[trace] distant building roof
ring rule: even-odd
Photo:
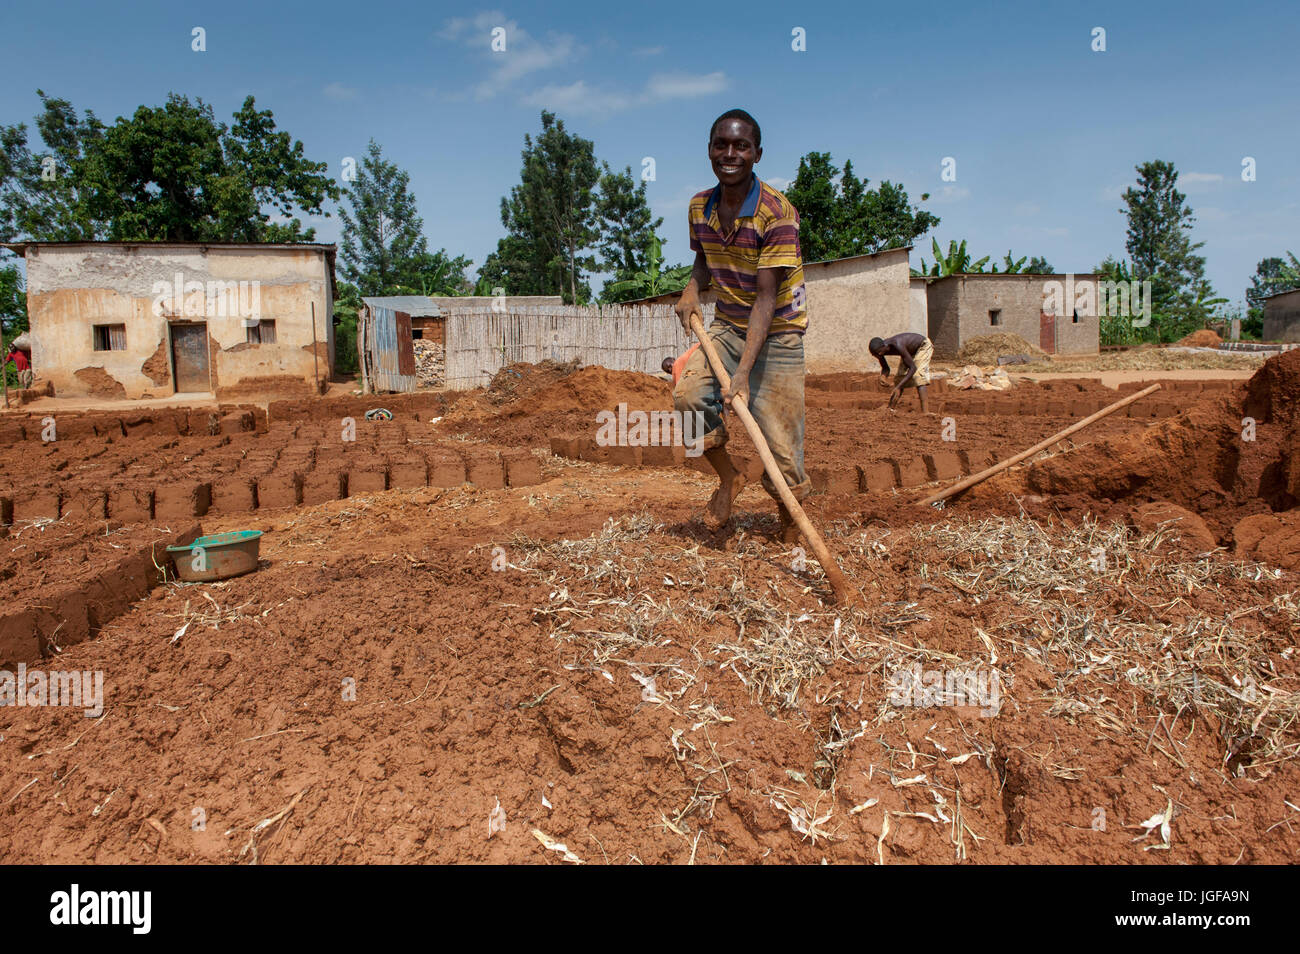
[[[1300,285],[1298,287],[1275,292],[1265,296],[1262,296],[1261,300],[1266,300],[1279,297],[1285,295],[1293,294],[1300,291]]]
[[[892,252],[897,252],[902,251],[909,252],[915,246],[909,245],[883,249],[873,252],[867,253],[835,259],[807,262],[802,263],[806,266],[811,265],[826,265],[874,257]]]
[[[19,241],[0,244],[0,246],[21,255],[30,247],[67,247],[84,246],[107,247],[176,247],[258,249],[287,249],[300,250],[309,249],[322,251],[333,257],[337,250],[335,244],[303,243],[260,243],[205,241],[115,241],[76,240],[72,241]]]
[[[363,297],[361,301],[370,306],[403,312],[413,317],[442,317],[442,312],[430,297],[417,295],[403,295],[401,296],[389,296]]]

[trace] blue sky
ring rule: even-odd
[[[764,126],[760,176],[780,186],[794,176],[800,155],[816,149],[853,162],[859,175],[900,182],[943,221],[933,234],[941,241],[966,238],[975,254],[1043,255],[1060,271],[1088,271],[1107,254],[1123,255],[1125,235],[1120,196],[1141,160],[1173,160],[1198,219],[1195,230],[1217,291],[1237,301],[1260,258],[1300,248],[1300,19],[1291,3],[1032,3],[818,4],[568,3],[560,7],[388,2],[154,3],[10,3],[0,15],[0,50],[7,73],[0,123],[31,122],[38,108],[37,87],[111,120],[175,91],[206,100],[226,120],[248,92],[337,176],[345,156],[361,157],[371,136],[410,174],[431,245],[482,261],[501,235],[499,200],[517,182],[523,135],[537,130],[542,107],[556,111],[570,129],[594,141],[598,158],[639,171],[646,156],[655,159],[656,178],[648,187],[671,261],[687,261],[684,212],[690,194],[713,184],[705,152],[708,125],[726,107],[747,107]],[[339,219],[314,221],[321,241],[338,240]],[[505,28],[506,52],[491,51],[492,28]],[[943,158],[956,159],[956,181],[941,181]],[[1242,159],[1255,158],[1256,181],[1242,182]],[[206,30],[206,52],[191,50],[194,27]],[[1105,28],[1106,52],[1092,51],[1094,27]],[[806,32],[806,52],[790,48],[795,27]],[[931,257],[927,235],[912,257]]]

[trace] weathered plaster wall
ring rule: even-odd
[[[333,358],[332,302],[326,255],[320,249],[234,248],[156,245],[148,246],[85,245],[29,248],[27,253],[29,310],[33,341],[33,362],[39,373],[52,381],[58,394],[80,395],[107,392],[116,381],[127,398],[173,393],[168,321],[206,321],[210,343],[212,387],[221,390],[275,378],[300,380],[292,389],[309,390],[314,376],[312,303],[316,311],[315,329],[320,376],[330,375]],[[93,324],[124,324],[127,348],[122,351],[94,351]],[[276,322],[276,344],[249,345],[244,319],[254,311]],[[169,298],[156,314],[155,297]],[[174,294],[178,274],[181,282],[181,296]]]
[[[1290,342],[1300,342],[1300,289],[1268,298],[1264,304],[1263,339],[1267,341]]]
[[[824,263],[804,264],[809,314],[809,329],[805,337],[805,360],[809,371],[861,370],[874,364],[867,347],[872,336],[886,337],[908,330],[911,326],[908,250],[898,249],[876,254]]]
[[[996,333],[1017,334],[1036,346],[1040,344],[1041,318],[1049,282],[1058,281],[1066,294],[1065,276],[1025,275],[956,275],[931,281],[928,291],[928,314],[929,334],[939,358],[955,358],[962,345],[973,338]],[[1056,319],[1056,354],[1097,353],[1099,344],[1099,326],[1096,310],[1096,284],[1093,276],[1075,276],[1074,289],[1076,300],[1090,286],[1092,293],[1092,305],[1082,307],[1078,322],[1073,321],[1073,309],[1067,306]],[[989,311],[1000,310],[1000,324],[991,325]]]

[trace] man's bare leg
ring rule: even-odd
[[[702,515],[702,520],[713,531],[720,530],[729,518],[734,501],[746,483],[746,475],[735,467],[726,451],[725,445],[706,449],[704,455],[719,477],[719,486],[712,496]]]
[[[929,410],[927,396],[927,386],[923,385],[917,386],[917,391],[920,403],[922,413],[929,413]]]
[[[792,515],[782,502],[778,502],[778,512],[780,524],[780,541],[789,544],[797,543],[802,539],[802,534]]]

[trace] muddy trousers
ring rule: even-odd
[[[779,469],[796,498],[802,500],[812,489],[804,467],[804,391],[805,369],[803,336],[795,331],[768,336],[749,375],[749,408],[767,442]],[[728,438],[724,417],[720,383],[711,371],[703,348],[691,355],[674,390],[675,408],[684,414],[699,412],[703,415],[703,444],[706,449],[725,445]],[[719,319],[706,331],[729,375],[734,373],[745,348],[745,337],[738,329]],[[779,502],[777,491],[765,471],[762,480],[764,488]]]

